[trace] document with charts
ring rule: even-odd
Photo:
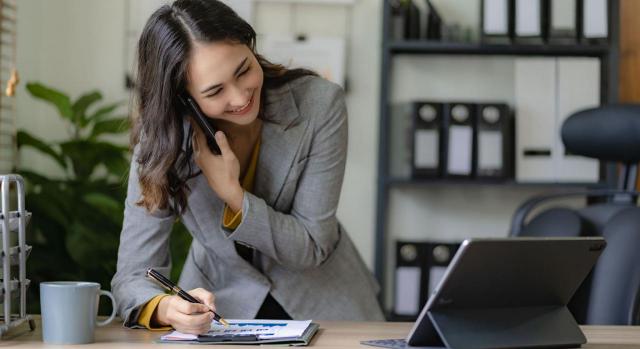
[[[226,319],[230,326],[226,327],[214,321],[209,332],[203,335],[184,334],[178,331],[174,331],[161,337],[159,342],[168,343],[183,342],[215,344],[252,344],[277,343],[303,345],[307,345],[317,330],[319,326],[310,320],[302,321],[280,320],[250,320]]]

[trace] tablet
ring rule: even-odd
[[[452,260],[443,277],[432,293],[405,341],[403,345],[457,348],[576,347],[587,341],[566,305],[593,267],[606,245],[602,237],[582,237],[578,238],[529,238],[473,239],[465,240]],[[397,340],[392,347],[398,348],[400,344]]]

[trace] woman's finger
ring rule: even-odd
[[[185,300],[180,299],[176,301],[175,307],[177,311],[183,314],[197,314],[206,313],[210,311],[209,307],[203,304],[196,303],[192,303]]]
[[[200,152],[204,155],[213,155],[208,147],[206,137],[203,131],[197,123],[192,121],[192,126],[194,133],[193,135],[194,143],[193,147],[195,152],[196,151]]]
[[[216,311],[215,304],[215,295],[205,289],[201,288],[195,288],[197,289],[190,290],[188,293],[193,296],[207,306],[210,310],[215,311]]]
[[[221,151],[221,154],[223,158],[227,158],[231,156],[235,157],[235,155],[231,149],[226,136],[222,131],[218,131],[217,133],[216,131],[215,138],[217,143]]]
[[[184,333],[199,334],[207,332],[210,328],[211,324],[213,320],[213,315],[211,312],[206,312],[208,313],[194,315],[178,314],[175,315],[175,323],[173,324],[174,328],[179,331]]]

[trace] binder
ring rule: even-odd
[[[582,41],[589,43],[606,43],[608,38],[608,0],[583,0],[582,17]]]
[[[403,6],[402,12],[405,20],[404,21],[405,28],[404,29],[404,39],[409,40],[415,40],[420,39],[421,16],[419,8],[414,4],[413,0],[402,2]]]
[[[514,0],[483,0],[481,6],[481,33],[482,41],[486,43],[501,44],[505,44],[510,43],[512,36],[514,23],[513,18]]]
[[[422,268],[426,261],[421,243],[413,242],[399,242],[396,243],[396,264],[394,284],[394,307],[393,314],[397,317],[405,317],[412,318],[417,316],[420,309],[427,302],[421,291],[424,283],[423,280],[424,277]]]
[[[514,38],[516,42],[523,43],[543,43],[545,38],[546,28],[547,12],[546,1],[542,0],[515,0],[515,17]]]
[[[426,8],[425,16],[424,37],[428,40],[437,40],[437,41],[442,39],[442,27],[443,23],[442,18],[436,9],[433,5],[430,0],[424,0]]]
[[[600,104],[600,62],[598,58],[557,58],[558,90],[558,110],[556,130],[556,147],[553,160],[556,162],[557,180],[567,182],[597,182],[599,178],[599,160],[588,158],[567,153],[564,147],[559,131],[564,121],[572,114],[580,110],[595,107]]]
[[[555,107],[556,101],[556,58],[516,58],[514,66],[515,88],[515,111],[519,117],[516,126],[516,180],[520,182],[555,181],[555,173],[552,152],[555,140],[559,133],[556,127]]]
[[[502,180],[508,179],[513,177],[514,138],[513,117],[508,105],[499,103],[484,103],[477,105],[477,151],[476,174],[477,178]]]
[[[412,164],[412,178],[433,178],[442,176],[442,158],[443,140],[441,136],[443,119],[444,104],[436,102],[415,102],[413,105]]]
[[[549,11],[548,30],[549,42],[553,44],[575,44],[579,39],[579,20],[581,12],[581,1],[577,0],[550,0],[549,5]]]
[[[394,305],[392,314],[395,319],[404,320],[415,320],[426,303],[430,295],[434,291],[461,243],[446,243],[422,241],[396,241],[396,265],[394,285]]]
[[[476,159],[475,153],[476,147],[475,130],[476,128],[475,105],[470,103],[462,103],[454,102],[447,105],[445,109],[445,144],[444,149],[446,149],[445,166],[447,177],[452,177],[469,178],[474,176],[474,171]]]

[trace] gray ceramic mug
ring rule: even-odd
[[[40,301],[41,307],[43,342],[51,344],[77,344],[90,343],[94,341],[94,331],[96,326],[103,326],[108,324],[115,318],[116,312],[115,299],[111,293],[100,289],[100,284],[92,282],[72,282],[63,281],[59,282],[40,282]],[[96,322],[100,295],[108,296],[112,300],[113,312],[106,321]]]

